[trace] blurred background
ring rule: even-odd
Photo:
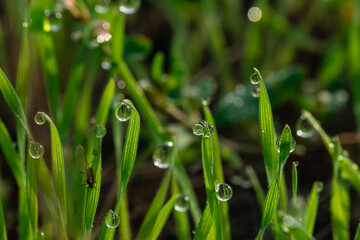
[[[259,69],[266,83],[272,107],[276,130],[278,135],[285,124],[289,124],[297,143],[295,150],[288,162],[298,161],[299,193],[305,200],[314,181],[323,181],[325,190],[320,194],[320,203],[314,234],[316,239],[331,239],[331,226],[329,208],[330,181],[332,173],[331,159],[317,134],[307,140],[296,136],[296,124],[302,108],[310,111],[319,121],[329,136],[338,135],[353,161],[358,162],[359,150],[357,130],[360,120],[360,70],[359,3],[354,1],[334,0],[243,1],[235,0],[143,0],[136,14],[126,15],[123,56],[163,125],[174,130],[178,134],[179,158],[184,163],[198,197],[201,208],[205,206],[206,197],[201,163],[200,138],[192,134],[192,125],[202,119],[202,100],[206,100],[213,113],[220,139],[226,182],[233,186],[234,194],[229,204],[233,239],[251,239],[255,237],[261,223],[261,212],[244,169],[248,165],[254,168],[266,192],[267,186],[261,149],[258,120],[258,100],[249,79],[254,67]],[[95,113],[104,84],[113,77],[111,73],[113,52],[111,34],[123,26],[112,26],[111,13],[118,11],[119,1],[113,0],[86,1],[80,0],[46,1],[0,0],[0,66],[15,86],[22,38],[22,27],[29,28],[30,63],[30,93],[28,115],[34,136],[45,148],[45,160],[50,160],[49,129],[37,127],[32,120],[37,111],[52,113],[44,75],[44,63],[41,56],[42,35],[44,31],[51,35],[56,52],[55,56],[59,72],[60,99],[62,99],[79,51],[85,51],[84,63],[95,62],[87,65],[81,87],[92,85],[91,106],[87,128],[91,126],[91,118]],[[146,124],[143,120],[135,171],[129,184],[128,196],[132,231],[136,233],[165,172],[154,166],[151,157],[156,145]],[[15,182],[2,155],[0,155],[0,193],[2,197],[9,236],[17,237],[17,201],[17,192]],[[114,146],[109,125],[103,146],[103,180],[98,214],[103,214],[113,205],[115,198]],[[15,141],[15,119],[2,96],[0,96],[0,115]],[[359,196],[351,188],[351,235],[354,235],[360,216]],[[171,218],[161,234],[161,239],[172,239],[176,238],[174,225]],[[116,79],[118,100],[131,97],[122,79]],[[50,18],[48,29],[44,25],[44,12],[48,8],[54,16]],[[289,190],[291,186],[291,164],[286,164],[285,169]],[[64,145],[71,144],[73,128],[69,127],[70,136],[63,140]],[[32,6],[27,17],[25,13],[28,5]]]

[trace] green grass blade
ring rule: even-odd
[[[16,117],[17,119],[21,124],[29,137],[31,138],[31,135],[29,127],[27,121],[25,113],[20,100],[15,90],[12,86],[10,82],[2,70],[1,68],[0,71],[0,89],[3,95],[5,100]]]
[[[102,95],[97,111],[96,118],[96,124],[100,124],[105,126],[108,116],[111,104],[115,90],[115,82],[114,80],[110,80],[107,84]]]
[[[359,222],[357,229],[354,239],[355,240],[360,240],[360,224]]]
[[[155,221],[154,222],[153,227],[149,233],[148,231],[148,233],[144,239],[147,240],[156,240],[160,234],[160,233],[166,222],[171,212],[173,211],[175,202],[176,200],[176,196],[173,196],[161,209]]]
[[[255,192],[256,198],[259,204],[261,209],[263,209],[264,204],[265,200],[265,194],[262,188],[258,178],[254,170],[251,166],[246,166],[246,169],[245,167],[246,172],[249,177],[251,183],[253,187]]]
[[[297,162],[293,162],[292,165],[292,196],[293,204],[294,208],[296,206],[297,196],[298,177],[297,172],[297,167],[298,163]]]
[[[220,147],[219,140],[217,132],[217,130],[214,119],[210,110],[206,102],[203,102],[203,109],[206,122],[214,127],[214,131],[212,135],[211,136],[213,144],[214,162],[214,178],[218,180],[220,183],[224,182],[223,168],[222,165]],[[224,231],[224,240],[229,240],[231,239],[230,218],[229,220],[228,203],[226,202],[222,202],[220,206],[221,208],[222,220]]]
[[[66,232],[67,220],[67,215],[66,190],[65,173],[64,162],[63,151],[58,131],[55,125],[51,119],[47,114],[42,112],[38,112],[37,114],[43,114],[46,119],[50,124],[51,146],[51,153],[52,173],[54,181],[54,185],[56,194],[59,201],[60,207],[61,218],[63,224],[64,232]]]
[[[279,205],[279,209],[286,211],[287,209],[287,205],[288,201],[287,196],[287,191],[285,178],[284,174],[285,176],[284,170],[281,174],[280,181],[280,194]]]
[[[197,226],[194,238],[194,240],[200,240],[207,239],[209,233],[211,229],[213,223],[211,215],[209,203],[207,203],[205,208],[201,216],[198,226]]]
[[[50,34],[42,33],[40,38],[39,45],[41,56],[44,75],[49,100],[49,104],[51,109],[51,113],[53,114],[56,124],[59,124],[60,116],[60,109],[59,105],[60,93],[59,74],[58,66],[57,64],[56,53],[54,47],[52,38]]]
[[[187,212],[184,212],[174,211],[173,214],[178,235],[178,239],[181,240],[190,240],[190,234],[189,223],[188,219]],[[175,176],[173,174],[172,178],[171,183],[172,196],[177,196],[181,193],[177,184]]]
[[[311,235],[313,234],[313,232],[315,224],[317,212],[319,199],[318,198],[319,192],[318,194],[319,183],[317,182],[315,182],[312,188],[312,190],[309,199],[308,199],[305,213],[304,220],[304,227],[307,232]]]
[[[2,201],[0,197],[0,240],[7,240],[7,237],[5,225],[4,210],[3,211]]]
[[[254,70],[256,74],[257,74],[260,80],[260,85],[259,108],[259,114],[260,132],[262,148],[264,157],[265,167],[267,175],[268,183],[272,182],[272,180],[278,168],[278,154],[276,148],[276,135],[273,120],[272,112],[270,103],[265,84],[259,71],[255,67]]]
[[[339,156],[339,158],[345,158],[340,161],[339,162],[339,167],[344,174],[344,176],[359,193],[360,191],[360,173],[357,164],[354,163],[347,158],[342,157],[344,156]]]
[[[63,116],[61,124],[60,133],[63,139],[67,132],[74,114],[82,80],[83,80],[85,69],[84,58],[85,60],[85,47],[81,47],[78,58],[73,68],[68,81],[64,96],[64,105],[63,109],[67,112]]]
[[[192,217],[194,221],[195,225],[199,223],[201,215],[199,204],[190,180],[183,165],[181,163],[175,162],[174,173],[178,183],[180,186],[184,194],[186,194],[190,199],[190,206],[189,206]]]
[[[120,239],[125,240],[130,240],[132,239],[131,232],[130,220],[128,202],[127,193],[125,192],[123,196],[121,201],[120,212],[120,230],[119,228],[120,234]]]
[[[223,229],[222,220],[219,201],[216,196],[214,181],[212,170],[213,166],[210,165],[213,163],[213,151],[212,138],[208,136],[208,138],[203,135],[202,138],[202,142],[201,146],[202,154],[203,169],[207,196],[207,200],[209,201],[215,235],[215,239],[223,239]]]
[[[293,221],[292,225],[288,227],[291,237],[291,239],[302,240],[315,240],[315,238],[305,230],[301,224],[295,219],[293,219]]]
[[[30,224],[33,236],[33,239],[36,239],[38,226],[38,192],[37,187],[36,170],[36,166],[35,161],[37,161],[37,159],[33,159],[29,153],[27,158],[26,173],[26,179],[27,205]]]

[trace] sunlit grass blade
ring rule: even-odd
[[[259,110],[259,115],[260,131],[261,141],[264,159],[268,182],[270,184],[278,168],[278,154],[276,148],[276,135],[273,120],[272,112],[270,103],[265,84],[259,71],[255,67],[254,70],[258,77],[260,81]]]
[[[158,239],[158,237],[171,212],[173,211],[175,202],[176,200],[176,196],[173,196],[173,197],[169,199],[167,203],[162,207],[157,216],[154,222],[153,227],[149,233],[148,231],[148,233],[144,239],[147,240],[154,240]]]
[[[313,233],[313,232],[315,224],[317,212],[319,200],[318,201],[319,189],[319,182],[315,182],[312,188],[311,194],[310,195],[308,199],[305,213],[304,220],[303,225],[304,223],[304,228],[311,236]]]
[[[261,209],[263,208],[265,199],[265,194],[262,188],[258,178],[254,170],[251,166],[246,166],[245,170],[249,177],[251,183],[253,187],[255,192],[256,198],[259,204]]]
[[[292,199],[294,208],[296,206],[297,196],[298,177],[297,174],[297,167],[298,163],[297,162],[293,162],[292,165]]]
[[[62,117],[60,132],[60,136],[61,135],[63,139],[69,127],[74,114],[82,80],[83,80],[85,68],[84,60],[85,56],[85,47],[83,46],[79,52],[78,58],[74,67],[73,68],[68,81],[64,96],[64,105],[63,109],[67,112]]]
[[[120,213],[120,230],[119,228],[120,234],[120,238],[123,240],[128,240],[132,239],[130,221],[129,210],[127,193],[125,192],[121,200]]]
[[[38,227],[38,193],[37,186],[36,169],[36,165],[34,161],[38,160],[33,158],[28,154],[27,160],[26,171],[26,187],[27,205],[28,213],[33,236],[33,239],[36,239],[37,235]]]
[[[60,110],[59,103],[60,95],[59,72],[57,62],[55,49],[51,35],[43,32],[40,36],[39,47],[41,53],[42,65],[44,67],[43,72],[46,85],[50,108],[54,118],[56,125],[60,123]]]
[[[64,232],[66,232],[67,220],[67,207],[66,190],[65,173],[64,162],[63,151],[58,131],[55,125],[51,119],[47,114],[42,112],[36,113],[43,115],[50,125],[51,147],[51,153],[52,173],[54,181],[54,185],[56,194],[59,201],[60,207],[60,211],[62,222],[63,222]]]
[[[0,70],[0,89],[3,95],[5,100],[16,117],[19,122],[21,123],[28,136],[31,137],[30,129],[29,128],[24,110],[21,103],[19,98],[10,82],[1,68]]]
[[[187,211],[185,212],[174,211],[173,214],[177,231],[177,235],[179,240],[190,240],[190,234],[189,223],[188,218]],[[175,176],[173,174],[172,178],[171,183],[172,196],[177,196],[181,193],[177,184]]]
[[[202,140],[201,147],[202,155],[203,169],[206,189],[207,199],[210,205],[210,209],[213,222],[213,226],[215,234],[215,239],[223,239],[223,235],[224,231],[223,229],[221,213],[219,200],[217,198],[215,190],[215,184],[213,174],[212,172],[213,166],[210,164],[213,163],[213,151],[212,138],[202,135]]]
[[[0,239],[3,240],[7,240],[7,237],[5,223],[4,212],[2,204],[2,201],[0,197]]]
[[[344,174],[344,176],[359,193],[360,191],[360,173],[357,164],[352,162],[351,160],[341,155],[339,157],[339,167]],[[340,159],[341,157],[341,161]]]
[[[218,137],[217,130],[214,119],[206,101],[204,101],[203,104],[203,109],[206,122],[214,127],[214,131],[212,135],[211,136],[213,144],[214,162],[214,178],[218,180],[220,183],[224,182],[224,179],[222,163],[221,159],[220,146]],[[224,231],[224,239],[226,240],[230,240],[231,238],[230,222],[228,210],[228,203],[223,201],[220,205],[221,208],[222,220]]]
[[[279,200],[280,192],[280,178],[283,167],[290,152],[292,144],[292,138],[291,131],[288,125],[286,125],[283,130],[280,141],[280,146],[279,163],[280,165],[277,173],[271,184],[265,200],[262,218],[261,228],[258,235],[257,239],[262,239],[264,233],[267,227],[273,219],[275,215]]]
[[[211,215],[209,203],[207,203],[205,208],[202,214],[195,233],[194,240],[198,240],[207,239],[209,233],[211,229],[213,222]]]

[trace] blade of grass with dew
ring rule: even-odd
[[[359,223],[357,228],[356,233],[354,237],[354,240],[360,240],[360,223]]]
[[[177,236],[179,240],[190,240],[190,234],[189,223],[187,213],[187,211],[184,212],[174,211],[173,214],[177,231]],[[172,196],[174,196],[176,197],[181,193],[179,188],[176,182],[176,179],[174,175],[172,175],[171,184],[171,188]]]
[[[51,153],[52,173],[54,181],[54,185],[56,194],[59,201],[60,207],[60,211],[62,222],[62,226],[65,234],[67,227],[67,204],[66,191],[65,172],[63,152],[62,146],[60,140],[58,131],[55,125],[49,116],[46,113],[40,112],[37,114],[43,114],[50,125],[51,149]]]
[[[217,130],[214,119],[206,101],[203,101],[203,109],[206,122],[214,127],[214,131],[212,135],[211,136],[213,144],[214,160],[214,178],[218,180],[221,183],[225,182],[224,181],[223,169],[222,165],[220,147],[219,140],[217,132]],[[221,209],[221,213],[223,226],[224,230],[224,240],[229,240],[231,239],[230,218],[229,220],[228,203],[223,201],[220,205]]]
[[[258,178],[254,170],[251,166],[246,166],[245,168],[246,172],[248,175],[251,183],[253,187],[255,192],[256,198],[259,204],[261,209],[263,209],[265,198],[265,194],[262,188]]]
[[[156,240],[160,234],[171,212],[173,211],[175,202],[176,202],[176,196],[172,196],[168,201],[161,209],[155,221],[154,222],[154,226],[144,239],[147,240]]]
[[[215,235],[215,239],[223,239],[223,227],[220,206],[219,201],[216,196],[214,180],[213,175],[213,166],[210,165],[214,163],[212,137],[206,137],[202,134],[202,141],[201,145],[202,157],[203,169],[206,189],[207,199],[209,201],[211,214],[212,215],[213,225]]]
[[[37,161],[37,159],[32,158],[30,154],[28,153],[27,159],[26,170],[26,192],[27,206],[31,231],[33,235],[33,239],[37,239],[38,225],[38,196],[37,183],[36,174],[35,161]]]
[[[319,186],[319,182],[315,182],[313,185],[311,193],[309,198],[307,202],[304,219],[303,225],[305,230],[311,235],[313,234],[313,232],[315,224],[317,212],[319,200],[319,192],[318,190]]]
[[[174,174],[177,180],[177,181],[181,188],[183,192],[184,193],[188,196],[189,196],[190,201],[190,205],[189,207],[192,217],[194,221],[195,225],[199,223],[201,217],[201,213],[198,201],[192,185],[190,180],[183,165],[177,161],[176,160],[174,170]]]
[[[7,237],[5,225],[4,210],[3,211],[2,201],[0,197],[0,239],[3,240],[7,240]]]
[[[262,239],[265,231],[267,227],[275,216],[276,210],[279,202],[280,188],[280,178],[283,167],[289,155],[292,143],[292,139],[291,130],[287,124],[282,131],[280,142],[279,167],[278,171],[273,180],[271,184],[265,200],[262,218],[261,228],[257,237],[257,239]]]
[[[0,67],[0,89],[3,95],[5,100],[9,106],[13,113],[21,124],[29,137],[31,138],[31,134],[25,113],[19,98],[15,90],[12,86],[10,82]]]
[[[59,76],[59,72],[57,63],[56,54],[51,35],[47,33],[44,33],[40,35],[39,47],[41,55],[42,62],[42,66],[44,66],[43,73],[46,85],[51,113],[53,114],[56,124],[59,124],[60,116],[61,116],[60,111],[59,103],[60,95],[60,86],[58,76]]]
[[[200,240],[207,239],[208,236],[210,231],[213,224],[213,221],[211,215],[209,203],[207,201],[207,203],[204,210],[202,214],[199,222],[195,232],[194,240]]]
[[[292,193],[293,207],[296,207],[297,195],[298,178],[297,171],[297,162],[293,162],[292,165]]]
[[[357,164],[353,162],[349,159],[343,156],[339,156],[339,167],[344,174],[344,176],[359,193],[360,191],[360,173]],[[343,158],[341,161],[340,158]]]
[[[265,84],[261,75],[259,71],[255,67],[254,70],[256,74],[257,74],[260,80],[259,85],[260,83],[259,107],[259,114],[260,132],[262,148],[264,157],[265,167],[266,170],[268,183],[272,182],[278,167],[278,154],[276,148],[276,136],[275,129],[273,123],[273,119],[271,107]]]
[[[67,112],[62,117],[60,132],[60,136],[64,139],[72,120],[76,106],[77,101],[80,90],[81,83],[83,79],[85,70],[85,66],[84,62],[85,56],[85,46],[82,46],[79,52],[77,60],[73,68],[68,81],[64,96],[64,104],[63,109]]]

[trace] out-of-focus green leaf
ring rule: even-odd
[[[197,228],[195,233],[194,240],[198,240],[207,239],[209,233],[212,226],[213,222],[211,215],[209,203],[207,203],[205,208],[200,219],[200,221]]]
[[[152,44],[151,40],[147,37],[143,35],[133,35],[135,36],[130,36],[126,38],[125,39],[124,45],[123,54],[124,59],[133,61],[137,61],[145,59],[148,56],[152,49]]]
[[[319,200],[318,199],[318,193],[319,183],[317,182],[315,182],[312,188],[312,190],[309,198],[308,199],[305,214],[304,218],[304,222],[303,222],[305,230],[311,235],[313,234],[313,232],[315,224]]]
[[[2,200],[0,198],[0,239],[3,240],[7,240],[7,236],[6,232],[5,223],[4,212],[2,204]]]

